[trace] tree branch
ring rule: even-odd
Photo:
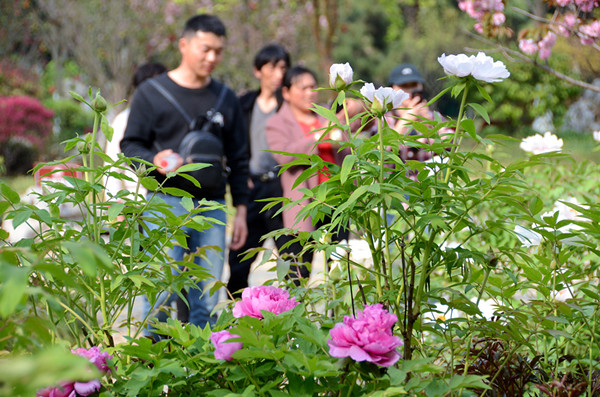
[[[521,52],[514,50],[495,42],[469,32],[467,33],[485,43],[494,46],[508,57],[518,58],[520,60],[531,64],[573,85],[597,92],[600,92],[600,86],[593,85],[566,75],[552,68],[546,64],[539,63],[535,58],[531,58]],[[465,48],[465,50],[475,52],[480,50],[471,48]]]

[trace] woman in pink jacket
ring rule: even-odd
[[[311,110],[312,106],[317,100],[317,84],[315,75],[310,69],[300,66],[294,66],[287,71],[282,84],[282,94],[284,101],[279,111],[268,120],[266,127],[267,144],[271,150],[290,153],[319,154],[324,160],[341,165],[345,152],[340,152],[329,142],[322,142],[315,144],[324,131],[314,131],[327,126],[327,121]],[[303,166],[294,166],[285,170],[281,176],[283,195],[293,201],[303,198],[302,188],[312,188],[328,177],[327,170],[323,170],[322,174],[313,176],[303,181],[296,187],[292,188],[297,178],[307,168]],[[296,232],[301,231],[315,231],[311,218],[296,219],[300,209],[308,203],[307,200],[282,212],[284,226]],[[302,248],[299,243],[295,243],[285,252],[294,254],[299,263],[310,263],[312,259],[312,252],[304,254],[303,258],[297,258]],[[274,153],[275,158],[280,165],[293,161],[296,157],[283,154]],[[332,237],[334,241],[340,241],[348,237],[347,229]],[[308,277],[310,272],[302,265],[299,269],[299,276]]]

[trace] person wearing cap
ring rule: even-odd
[[[399,132],[405,134],[411,132],[410,124],[414,121],[424,118],[431,119],[433,115],[431,111],[427,106],[427,102],[424,97],[424,87],[425,81],[416,67],[411,64],[405,63],[394,68],[390,74],[388,81],[389,85],[396,90],[400,89],[408,93],[410,97],[404,101],[400,109],[395,109],[392,115],[396,118],[393,124],[395,129]]]
[[[389,85],[396,90],[401,89],[409,94],[409,98],[403,102],[401,107],[392,111],[388,123],[398,132],[405,135],[415,135],[419,134],[416,130],[412,128],[412,123],[416,121],[430,120],[434,120],[435,116],[435,112],[428,107],[425,97],[425,81],[417,68],[413,64],[405,63],[394,68],[390,74],[388,81]],[[425,162],[430,161],[435,153],[427,149],[402,145],[399,150],[399,156],[403,161],[414,160]],[[443,128],[438,131],[440,136],[453,132],[447,128]],[[417,170],[411,170],[408,176],[416,180]],[[433,139],[429,138],[426,143],[434,143]],[[444,118],[440,115],[438,115],[440,119]]]

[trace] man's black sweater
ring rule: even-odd
[[[147,81],[138,87],[132,100],[130,113],[123,139],[120,144],[122,152],[129,157],[136,157],[152,163],[155,155],[161,150],[170,149],[177,152],[183,138],[189,129],[186,121],[179,111]],[[222,135],[227,164],[231,171],[227,179],[223,180],[222,187],[210,193],[196,187],[184,178],[178,177],[167,180],[164,186],[182,189],[190,193],[196,198],[218,199],[224,197],[226,189],[226,182],[229,183],[234,205],[246,204],[248,200],[248,162],[249,158],[248,139],[239,102],[232,90],[226,87],[226,93],[219,110],[225,120]],[[223,83],[212,80],[208,86],[200,89],[190,89],[178,86],[166,73],[154,78],[171,94],[190,117],[195,118],[202,115],[215,106]],[[153,174],[160,184],[166,178],[155,170]]]

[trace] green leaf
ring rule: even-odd
[[[493,103],[493,101],[487,92],[484,87],[478,84],[475,84],[475,85],[480,93],[483,97],[486,100],[490,103]]]
[[[141,185],[145,188],[150,191],[154,191],[157,190],[159,185],[155,178],[151,177],[142,177],[140,181]]]
[[[4,197],[9,201],[14,204],[20,203],[20,199],[19,194],[4,183],[0,183],[0,192],[2,195]]]
[[[175,174],[179,174],[181,173],[194,171],[198,170],[212,166],[211,164],[203,163],[189,163],[183,165],[174,172]]]
[[[20,208],[19,210],[15,211],[15,215],[13,219],[13,227],[15,228],[19,226],[31,218],[32,213],[33,215],[33,210],[32,210],[28,208]]]
[[[290,261],[288,260],[284,260],[280,258],[278,258],[276,262],[277,277],[280,282],[282,281],[288,276],[290,268]]]
[[[189,197],[183,197],[181,200],[181,204],[184,209],[189,212],[193,210],[195,208],[193,200]]]
[[[106,117],[102,116],[101,119],[101,130],[106,138],[109,142],[112,141],[113,133],[114,131],[112,127],[110,126]]]
[[[340,174],[340,181],[343,185],[347,180],[349,175],[357,159],[356,155],[351,155],[346,156],[343,161]]]
[[[180,197],[193,197],[191,194],[184,190],[178,188],[168,187],[163,187],[160,191],[170,195]]]
[[[476,129],[473,120],[467,118],[467,119],[462,120],[461,125],[461,126],[474,140],[476,137]]]
[[[118,215],[120,215],[124,207],[125,207],[125,203],[119,202],[115,203],[113,203],[108,209],[108,219],[112,221],[112,220],[116,219]]]
[[[74,264],[82,270],[84,274],[94,277],[97,275],[96,259],[93,251],[81,243],[79,242],[75,242],[65,241],[62,246],[70,253],[73,260]]]
[[[77,93],[73,91],[69,91],[69,94],[75,99],[83,103],[87,103],[82,96]]]
[[[22,267],[4,266],[0,272],[2,283],[2,288],[0,288],[0,317],[5,319],[15,311],[20,303],[27,289],[29,273],[27,269]]]
[[[483,106],[477,103],[471,103],[467,104],[472,108],[485,120],[487,124],[490,124],[490,121],[489,116],[487,112]]]
[[[435,97],[428,101],[427,106],[429,106],[433,104],[435,102],[442,96],[447,92],[453,88],[453,86],[449,86],[436,95]]]

